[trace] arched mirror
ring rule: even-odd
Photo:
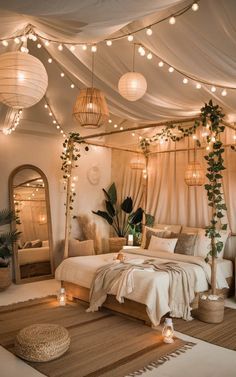
[[[32,165],[23,165],[16,168],[11,174],[9,178],[9,192],[11,208],[15,210],[19,218],[19,222],[13,223],[12,228],[21,231],[20,239],[14,247],[14,258],[15,280],[16,284],[47,279],[53,277],[53,256],[52,233],[48,183],[45,174],[38,168]]]

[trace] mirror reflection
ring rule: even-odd
[[[51,225],[48,190],[47,181],[45,175],[37,167],[19,167],[12,175],[10,191],[11,191],[12,201],[13,206],[19,218],[19,224],[16,224],[17,229],[21,232],[20,238],[15,248],[15,270],[16,282],[21,282],[22,279],[38,280],[40,278],[51,277],[52,273],[51,232]]]

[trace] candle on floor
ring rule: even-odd
[[[164,324],[163,331],[162,329],[163,341],[166,343],[172,343],[174,342],[173,338],[174,332],[172,319],[170,318],[166,318]]]
[[[66,295],[65,288],[61,288],[58,297],[59,306],[65,306],[66,304]]]

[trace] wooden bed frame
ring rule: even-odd
[[[136,302],[132,300],[126,299],[122,305],[116,299],[114,295],[108,295],[103,307],[107,308],[116,312],[144,321],[146,324],[150,325],[151,323],[146,311],[146,305]],[[78,299],[89,303],[89,295],[90,289],[65,281],[61,281],[62,285],[65,289],[69,300],[74,300]],[[226,278],[229,288],[225,288],[217,291],[218,294],[222,294],[226,297],[229,297],[232,293],[234,289],[234,277]],[[201,293],[197,293],[194,300],[191,305],[194,310],[198,307],[198,302],[200,294]]]

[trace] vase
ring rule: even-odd
[[[9,287],[11,284],[12,283],[11,274],[10,266],[6,267],[0,267],[0,291],[2,291]]]
[[[126,245],[126,241],[127,241],[125,237],[111,237],[113,238],[109,238],[109,250],[111,253],[120,252],[118,251],[122,250],[123,246]]]

